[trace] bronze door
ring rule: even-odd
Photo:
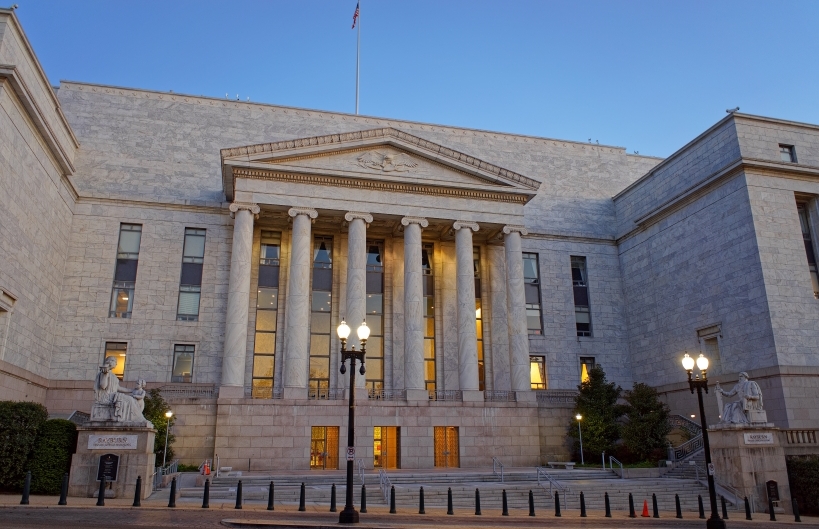
[[[329,427],[315,426],[311,428],[311,450],[310,469],[338,469],[338,443],[339,427]]]
[[[400,468],[400,427],[374,427],[374,468],[395,469]]]
[[[458,427],[450,427],[436,426],[434,429],[434,466],[445,468],[459,468],[459,440]]]

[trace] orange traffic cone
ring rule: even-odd
[[[647,500],[644,500],[644,504],[642,513],[642,517],[650,517],[648,509]]]
[[[210,467],[208,462],[206,462],[204,466],[204,475],[210,475]]]

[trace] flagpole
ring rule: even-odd
[[[357,116],[359,113],[359,82],[360,60],[360,45],[361,27],[360,0],[358,2],[358,12],[359,10],[358,19],[357,49],[356,72],[356,97],[355,112]]]

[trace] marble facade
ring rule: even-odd
[[[819,126],[732,113],[666,159],[627,154],[624,148],[413,122],[73,82],[51,88],[14,13],[0,10],[0,398],[37,400],[56,413],[91,409],[93,380],[110,342],[127,344],[124,381],[146,380],[149,388],[160,386],[176,411],[178,452],[188,464],[215,456],[238,469],[310,468],[312,426],[345,428],[344,377],[339,376],[339,344],[334,327],[344,318],[354,330],[367,315],[369,241],[382,245],[383,301],[379,309],[384,383],[375,391],[360,377],[359,432],[365,464],[372,466],[374,427],[401,427],[402,467],[423,468],[434,466],[434,427],[459,427],[461,466],[483,466],[497,455],[505,464],[526,465],[568,456],[565,429],[584,360],[602,364],[609,378],[628,389],[635,381],[656,385],[677,414],[696,413],[679,360],[684,351],[716,355],[709,377],[729,387],[741,370],[749,373],[765,394],[768,420],[781,428],[819,430],[819,300],[814,297],[796,203],[807,208],[815,249],[819,253]],[[329,288],[328,391],[319,395],[309,389],[316,327],[312,325],[315,236],[333,238]],[[132,313],[127,319],[109,317],[120,224],[142,225]],[[205,230],[198,318],[185,320],[177,316],[186,227]],[[262,231],[280,238],[275,312],[259,313]],[[577,332],[571,257],[586,257],[590,334]],[[194,346],[192,370],[186,381],[174,381],[174,347]],[[531,357],[543,357],[546,389],[532,391]],[[270,373],[260,375],[260,331],[271,349]],[[536,256],[536,284],[527,279],[523,255]],[[780,145],[794,146],[797,161],[783,161]],[[254,393],[254,381],[263,376],[271,381],[266,392]]]

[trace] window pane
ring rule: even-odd
[[[134,290],[126,288],[114,288],[112,292],[111,311],[115,313],[119,316],[131,313],[133,302],[133,296]]]
[[[480,320],[476,320],[476,333],[478,340],[482,339],[483,334],[482,333],[482,321]]]
[[[365,362],[366,374],[367,380],[379,380],[383,379],[383,361],[380,359],[369,359]]]
[[[122,225],[119,241],[118,249],[118,253],[131,254],[138,254],[139,252],[141,236],[141,228],[138,230],[127,230],[125,229],[127,225]]]
[[[205,237],[197,235],[186,235],[185,238],[183,254],[184,257],[203,258],[204,256]]]
[[[275,353],[275,333],[256,332],[255,336],[254,353],[259,354],[271,354]]]
[[[280,257],[280,245],[262,244],[260,250],[260,259],[269,259],[278,260]]]
[[[371,293],[383,293],[383,273],[379,272],[368,272],[366,275],[366,292]]]
[[[177,352],[175,355],[175,360],[172,375],[173,378],[178,378],[178,380],[173,380],[180,382],[191,382],[192,378],[192,374],[194,355],[192,352]]]
[[[366,320],[368,327],[370,327],[372,334],[377,335],[383,335],[382,316],[380,315],[366,314]]]
[[[576,323],[582,323],[586,324],[590,323],[590,313],[588,312],[588,308],[583,308],[577,307],[576,314]]]
[[[425,337],[433,337],[435,332],[434,318],[425,318],[426,323],[425,326],[426,328],[425,333]]]
[[[432,317],[434,314],[434,299],[431,295],[424,298],[424,316],[428,317]]]
[[[383,260],[381,254],[382,250],[381,249],[380,244],[368,243],[367,266],[372,268],[375,267],[383,267]]]
[[[477,356],[478,360],[482,362],[483,360],[483,344],[482,340],[478,340],[477,343]]]
[[[199,311],[200,293],[196,292],[179,292],[179,299],[178,314],[183,315],[197,315]]]
[[[277,309],[277,288],[260,288],[257,292],[257,309]]]
[[[127,348],[127,344],[118,342],[107,342],[106,345],[105,357],[114,357],[118,364],[111,370],[120,380],[123,378],[126,359]]]
[[[331,254],[332,248],[332,244],[331,240],[316,239],[314,247],[314,266],[321,268],[329,268],[332,262],[332,258]]]
[[[527,280],[532,280],[537,281],[538,278],[537,261],[535,254],[524,254],[523,265],[524,263],[524,278]]]
[[[315,291],[331,291],[332,287],[332,270],[328,268],[326,269],[315,268],[313,271],[313,282],[312,289]]]
[[[138,263],[138,259],[117,259],[114,280],[116,281],[135,282],[137,273]]]
[[[383,339],[379,337],[370,336],[366,344],[366,357],[379,357],[383,356]]]
[[[331,292],[316,292],[315,290],[312,294],[312,312],[325,312],[329,313],[331,309]]]
[[[532,334],[539,334],[541,327],[540,310],[538,309],[526,308],[527,320],[527,327]],[[538,331],[537,333],[533,333],[532,331]]]
[[[277,311],[265,310],[258,310],[256,317],[256,330],[261,331],[268,331],[275,332],[277,329]]]
[[[201,285],[202,281],[203,265],[200,263],[189,263],[182,263],[182,269],[180,283],[182,285]]]
[[[325,356],[329,355],[329,351],[330,337],[327,335],[317,335],[315,334],[310,336],[310,356]]]
[[[530,304],[539,304],[540,300],[539,285],[536,283],[524,283],[525,299],[525,303]]]
[[[263,264],[259,266],[259,272],[258,285],[261,287],[278,287],[279,283],[279,266]]]
[[[274,373],[274,356],[267,356],[255,355],[253,362],[253,377],[267,377],[272,378]]]
[[[427,360],[425,363],[425,380],[430,381],[435,381],[435,362],[431,360]]]
[[[368,317],[371,314],[381,314],[383,311],[383,294],[367,294],[366,301],[366,312]]]
[[[331,315],[328,311],[323,313],[313,313],[312,318],[311,333],[318,334],[331,334]]]
[[[309,377],[312,378],[325,378],[323,379],[329,378],[329,358],[310,358],[310,366]]]
[[[531,389],[546,389],[545,362],[545,357],[539,356],[532,356],[530,359],[530,371]]]
[[[435,354],[434,339],[424,339],[424,357],[427,359],[435,359]]]

